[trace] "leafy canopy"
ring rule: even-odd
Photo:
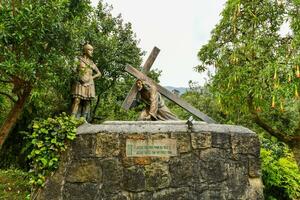
[[[222,13],[222,19],[212,32],[212,36],[208,44],[202,47],[198,54],[201,64],[196,68],[200,71],[210,66],[216,67],[216,72],[212,79],[211,85],[212,91],[223,111],[230,113],[237,112],[243,114],[252,114],[256,121],[274,129],[278,138],[287,141],[289,135],[299,135],[300,121],[300,105],[299,96],[300,74],[299,70],[300,62],[299,50],[300,34],[300,29],[299,18],[296,14],[299,7],[299,1],[287,1],[263,0],[255,0],[251,1],[241,0],[229,0],[225,8]],[[282,24],[289,22],[292,35],[283,36],[280,31]]]

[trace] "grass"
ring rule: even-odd
[[[25,200],[27,195],[30,194],[30,190],[31,186],[29,183],[29,178],[28,173],[17,169],[13,169],[3,170],[0,169],[0,200]]]

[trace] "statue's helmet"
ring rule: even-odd
[[[94,49],[94,47],[88,43],[84,44],[86,45],[83,45],[83,51],[86,52],[86,50],[90,49]]]
[[[83,48],[83,53],[89,55],[91,58],[92,56],[94,47],[93,49],[93,46],[88,43],[84,45]]]

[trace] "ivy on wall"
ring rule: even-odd
[[[59,160],[61,153],[67,149],[67,142],[76,139],[76,129],[79,125],[83,123],[83,120],[78,120],[72,116],[68,116],[66,113],[62,113],[62,114],[56,117],[43,120],[34,121],[32,128],[33,128],[33,132],[29,135],[29,139],[31,142],[31,151],[28,156],[31,161],[32,168],[30,172],[31,176],[30,183],[35,187],[43,187],[45,183],[46,178],[50,173],[58,168]]]

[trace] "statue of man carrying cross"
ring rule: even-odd
[[[135,68],[129,65],[128,64],[125,68],[126,73],[127,72],[136,78],[143,81],[156,88],[158,93],[162,95],[175,103],[190,113],[201,119],[205,122],[210,123],[216,123],[215,121],[208,116],[198,110],[191,105],[181,99],[176,95],[166,89],[158,84],[146,75],[145,73],[147,73],[150,69],[160,50],[156,47],[155,46],[149,57],[145,63],[142,72],[139,71]],[[123,108],[127,110],[131,107],[138,93],[138,87],[136,83],[131,89],[127,96],[122,105]],[[146,115],[148,119],[150,115]],[[159,120],[159,117],[158,119],[155,120]]]
[[[178,119],[167,107],[164,103],[164,101],[159,92],[157,92],[157,88],[153,85],[146,83],[139,79],[136,81],[136,85],[138,90],[137,99],[137,101],[142,101],[146,104],[146,108],[142,111],[138,119],[138,120],[149,121],[147,120],[155,121],[160,120],[164,121],[169,120],[178,120]]]

